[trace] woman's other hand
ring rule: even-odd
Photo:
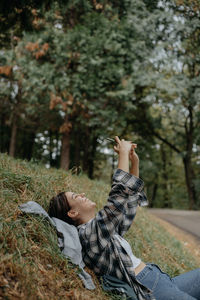
[[[129,158],[131,162],[131,166],[130,171],[131,174],[137,177],[139,177],[139,158],[136,152],[135,153],[135,148],[137,147],[136,143],[135,145],[133,144],[130,151]]]
[[[132,164],[140,163],[139,162],[139,158],[136,152],[135,153],[135,148],[137,148],[137,145],[136,144],[132,144],[131,150],[130,151],[129,158]]]

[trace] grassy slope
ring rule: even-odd
[[[88,291],[83,286],[77,275],[78,270],[73,266],[61,255],[57,245],[57,240],[55,230],[45,221],[40,218],[31,216],[22,216],[18,209],[18,205],[29,200],[37,201],[47,210],[49,198],[57,193],[64,190],[71,190],[76,192],[80,192],[84,191],[90,199],[95,200],[99,209],[103,204],[109,191],[109,187],[102,182],[89,180],[86,176],[76,176],[61,170],[51,169],[46,169],[42,166],[19,160],[15,160],[4,154],[0,154],[0,262],[0,295],[5,299],[102,299],[110,299],[100,288],[93,273],[89,271],[92,275],[97,286],[96,291]],[[126,236],[131,244],[135,254],[146,262],[150,261],[158,264],[165,271],[174,276],[185,271],[198,267],[196,262],[183,247],[180,242],[171,237],[162,227],[153,221],[153,218],[146,213],[145,209],[139,209],[134,224]]]

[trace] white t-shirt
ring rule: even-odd
[[[131,247],[129,243],[123,238],[119,235],[118,236],[116,233],[115,238],[117,238],[121,245],[125,250],[131,259],[133,264],[133,268],[135,269],[141,262],[141,259],[140,259],[133,255]]]

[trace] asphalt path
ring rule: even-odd
[[[199,242],[200,240],[200,211],[177,210],[168,209],[148,209],[149,213],[150,213],[172,224],[188,233],[192,234]]]

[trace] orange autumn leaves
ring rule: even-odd
[[[5,75],[7,77],[11,77],[12,73],[12,67],[10,66],[0,66],[0,75]]]
[[[49,44],[47,43],[45,43],[41,45],[38,44],[38,42],[34,43],[30,42],[29,41],[25,47],[26,49],[27,50],[32,53],[32,54],[37,60],[46,55],[49,48]],[[4,65],[6,66],[0,66],[0,75],[3,75],[7,77],[11,77],[12,75],[12,66]]]
[[[49,44],[47,43],[42,44],[44,45],[39,45],[38,42],[34,43],[30,42],[28,42],[25,48],[27,49],[25,50],[27,50],[32,53],[32,54],[37,60],[42,57],[45,56],[49,48]]]
[[[73,103],[74,99],[72,95],[70,93],[67,97],[68,101],[63,101],[61,97],[59,96],[54,95],[56,94],[51,93],[50,98],[50,107],[49,105],[50,110],[54,109],[58,104],[61,104],[62,106],[62,108],[65,112],[67,108],[67,106],[71,106]]]
[[[50,98],[50,107],[49,105],[50,110],[54,109],[59,103],[61,105],[63,110],[65,111],[67,110],[67,106],[71,106],[73,103],[74,99],[72,95],[70,93],[67,97],[68,100],[64,102],[60,96],[56,96],[55,94],[51,93]],[[67,121],[63,123],[59,130],[60,133],[68,133],[70,132],[72,127],[72,123],[67,120]]]
[[[69,133],[71,131],[72,127],[72,123],[68,121],[69,122],[62,123],[64,124],[60,127],[59,132],[62,133]]]
[[[199,1],[199,0],[177,0],[175,1],[177,6],[181,6],[185,8],[183,9],[188,12],[188,8],[189,9],[196,13],[199,13],[200,8]]]

